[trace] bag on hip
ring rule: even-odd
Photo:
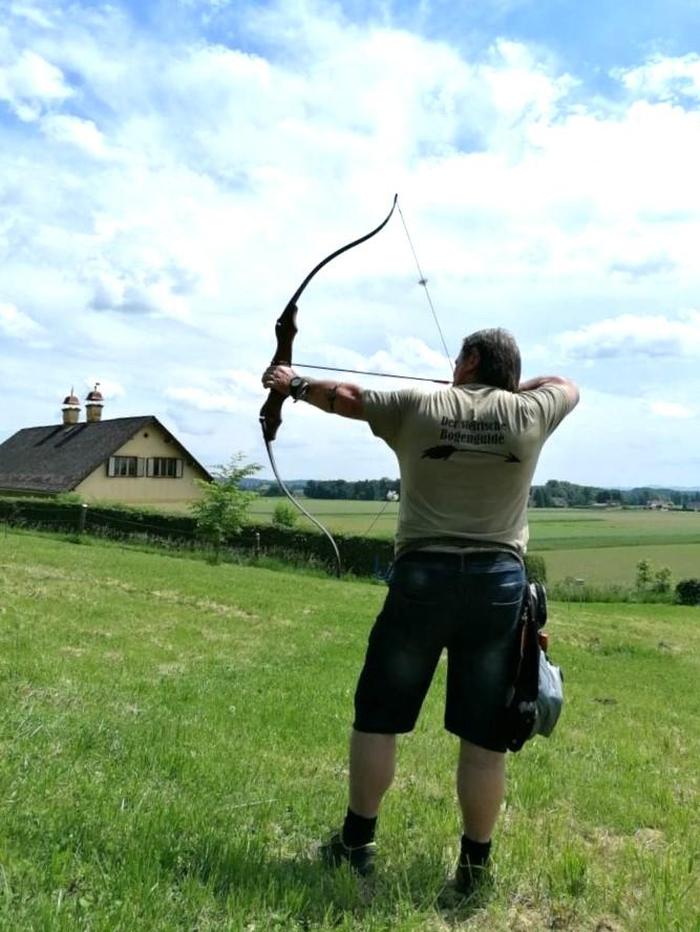
[[[538,734],[548,737],[554,729],[560,716],[563,704],[563,673],[561,668],[552,664],[547,655],[547,635],[542,631],[547,619],[547,604],[545,587],[540,583],[529,583],[525,586],[522,609],[520,649],[516,674],[506,711],[507,747],[512,752],[519,751],[525,742]]]

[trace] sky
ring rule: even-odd
[[[582,401],[545,447],[535,477],[604,486],[700,486],[700,8],[695,0],[589,0],[383,0],[196,0],[84,2],[0,1],[0,442],[22,427],[60,423],[60,405],[73,386],[82,400],[97,381],[105,397],[104,418],[155,414],[201,462],[214,467],[238,452],[270,475],[257,417],[265,396],[259,379],[275,348],[274,322],[308,271],[327,253],[375,227],[387,214],[396,193],[452,359],[466,333],[499,325],[512,331],[522,350],[524,376],[563,374],[579,383]],[[323,268],[300,300],[294,358],[299,362],[445,379],[452,373],[400,217],[394,216],[382,233]],[[362,479],[399,474],[393,454],[367,427],[287,401],[274,450],[283,478]],[[396,380],[339,376],[376,389],[400,387]]]

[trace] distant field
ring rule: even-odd
[[[459,831],[453,784],[456,740],[441,728],[446,665],[442,663],[414,734],[401,739],[397,778],[379,820],[379,877],[370,889],[344,872],[329,875],[314,860],[313,844],[339,822],[345,806],[346,748],[354,685],[370,625],[385,593],[377,584],[226,565],[215,566],[180,555],[149,553],[88,537],[80,544],[11,529],[0,537],[0,928],[9,932],[93,930],[97,932],[269,932],[678,932],[700,932],[700,816],[698,774],[700,751],[700,610],[670,605],[552,604],[549,623],[554,657],[566,670],[567,705],[557,732],[510,757],[506,805],[494,840],[494,887],[472,907],[442,908],[436,899],[455,862]]]
[[[331,531],[353,535],[367,535],[389,538],[395,533],[399,504],[397,503],[312,499],[300,497],[300,501],[309,512],[320,519]],[[285,497],[262,497],[255,500],[248,514],[252,522],[263,522],[271,520],[276,505],[280,502],[289,503]],[[299,513],[299,526],[311,528],[314,526]]]
[[[611,547],[562,550],[550,550],[542,553],[547,566],[549,581],[554,582],[570,577],[581,578],[590,583],[613,583],[633,585],[636,577],[636,565],[641,560],[649,560],[654,571],[668,566],[672,572],[672,580],[674,584],[681,578],[700,577],[700,544],[668,544],[619,547]]]
[[[670,566],[675,580],[687,576],[700,576],[700,513],[635,510],[533,509],[529,512],[531,552],[541,552],[547,563],[550,581],[557,581],[571,576],[597,583],[633,583],[636,563],[642,559],[650,559],[656,568]],[[339,501],[303,499],[305,506],[334,532],[390,538],[395,533],[398,503]],[[269,519],[277,502],[287,499],[261,498],[254,503],[250,518],[259,521]],[[301,515],[299,527],[311,526]]]
[[[624,510],[596,511],[581,509],[530,509],[529,516],[532,549],[541,550],[569,548],[632,546],[638,544],[692,543],[700,545],[700,512],[676,512]],[[391,537],[395,532],[399,503],[324,500],[303,498],[302,502],[312,514],[319,517],[332,530],[340,533],[357,534],[370,533],[375,536]],[[270,520],[276,504],[285,498],[259,498],[254,503],[249,513],[252,521]],[[309,525],[305,518],[299,515],[299,526]]]

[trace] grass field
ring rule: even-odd
[[[457,854],[458,826],[452,779],[456,742],[441,730],[442,666],[415,733],[400,743],[398,776],[380,821],[380,870],[373,891],[343,872],[331,876],[317,866],[309,850],[339,820],[345,801],[345,748],[353,688],[370,623],[383,597],[382,586],[249,567],[215,566],[183,557],[145,553],[98,541],[79,545],[41,535],[11,532],[0,537],[0,668],[2,757],[0,761],[0,928],[11,930],[331,930],[443,930],[617,932],[697,932],[700,928],[700,692],[700,610],[674,606],[552,605],[550,629],[555,659],[566,669],[567,707],[559,730],[549,742],[539,739],[511,758],[508,797],[495,842],[494,889],[471,909],[441,910],[436,898]]]
[[[533,509],[529,511],[530,536],[529,550],[545,556],[550,581],[556,582],[568,577],[585,578],[587,582],[598,584],[614,583],[633,585],[635,578],[636,562],[648,558],[656,568],[670,566],[675,581],[688,576],[700,577],[700,512],[676,512],[633,510]],[[345,501],[304,500],[310,510],[334,532],[392,537],[395,532],[399,504],[389,503],[383,511],[384,503]],[[271,518],[276,503],[286,499],[260,498],[253,505],[251,515],[256,521]],[[311,525],[300,515],[299,526]]]

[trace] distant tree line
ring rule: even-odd
[[[376,480],[362,480],[353,482],[343,480],[307,481],[304,492],[307,498],[322,499],[374,501],[386,500],[387,492],[400,492],[400,481],[384,477]]]
[[[580,485],[558,480],[549,480],[543,485],[531,487],[531,501],[533,506],[546,508],[557,507],[584,507],[596,505],[629,506],[645,506],[652,502],[665,502],[681,508],[697,503],[700,498],[700,492],[691,490],[681,490],[647,487],[628,489],[604,488]]]
[[[697,505],[700,500],[700,491],[645,487],[629,489],[606,488],[581,485],[559,480],[549,480],[543,485],[533,486],[531,490],[531,505],[536,508],[571,507],[590,507],[596,505],[627,506],[645,506],[651,503],[665,503],[680,508]],[[389,491],[400,493],[400,480],[385,477],[374,480],[348,481],[340,479],[334,480],[292,480],[287,483],[294,493],[302,492],[307,498],[337,500],[385,501]],[[248,480],[246,487],[254,489],[264,496],[278,496],[283,494],[275,480]]]

